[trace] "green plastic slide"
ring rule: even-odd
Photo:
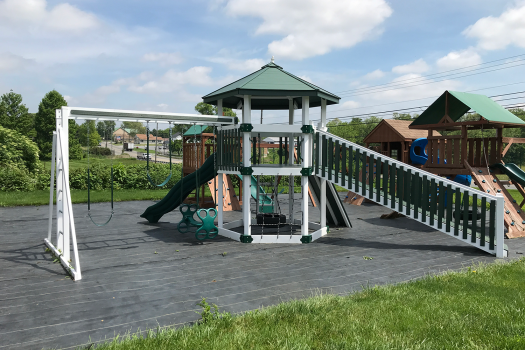
[[[273,213],[274,211],[273,200],[269,197],[261,186],[259,188],[260,193],[259,194],[260,197],[259,202],[259,211],[262,213]],[[251,194],[252,198],[256,199],[257,195],[257,181],[256,177],[252,175],[251,178]],[[238,175],[238,176],[242,181],[242,176]]]
[[[214,155],[211,155],[197,171],[188,175],[176,184],[173,187],[162,200],[147,208],[141,216],[146,219],[151,223],[157,223],[163,215],[177,208],[181,203],[196,187],[196,177],[198,174],[199,180],[199,187],[211,180],[217,175],[214,169]]]
[[[521,185],[522,187],[525,186],[525,172],[518,166],[512,163],[505,164],[499,163],[498,163],[491,166],[489,167],[498,169],[508,176],[511,180]]]

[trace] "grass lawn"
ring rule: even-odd
[[[459,273],[452,272],[407,283],[384,287],[366,288],[361,292],[345,296],[319,295],[307,299],[288,302],[236,316],[225,314],[218,317],[208,314],[208,321],[176,329],[171,327],[148,333],[139,333],[96,346],[97,350],[183,349],[397,349],[525,349],[525,258],[511,263],[476,266]]]
[[[49,190],[39,190],[41,191],[25,192],[0,192],[0,207],[37,205],[45,205],[49,204]],[[114,202],[140,200],[160,200],[168,193],[169,189],[159,189],[157,190],[118,190],[114,191]],[[111,199],[111,194],[110,190],[96,191],[94,189],[91,193],[91,203],[102,202],[109,202]],[[71,190],[72,199],[73,203],[87,203],[87,190]]]
[[[134,158],[118,158],[112,160],[115,166],[117,163],[121,163],[125,165],[144,164],[145,167],[145,162]],[[80,168],[88,168],[88,163],[87,158],[83,158],[82,160],[70,160],[70,171]],[[90,161],[91,165],[97,163],[101,163],[109,165],[113,164],[111,158],[99,157],[101,158],[95,157],[90,157]],[[51,163],[50,161],[43,161],[45,169],[50,171]]]

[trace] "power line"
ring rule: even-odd
[[[346,109],[330,110],[330,113],[348,110],[352,110],[377,107],[394,104],[424,100],[432,98],[435,98],[435,96],[430,96],[424,98],[409,100],[400,101],[382,104],[367,106],[351,108]],[[520,82],[512,83],[507,84],[476,89],[465,91],[466,92],[472,92],[490,89],[498,88],[503,87],[525,83],[525,81]],[[509,95],[521,93],[525,93],[525,91],[516,92],[504,94],[489,96],[487,97],[491,98]],[[267,117],[268,119],[279,118],[286,118],[289,116],[275,116],[271,117]],[[320,112],[313,112],[312,114],[320,114]]]
[[[349,96],[356,96],[372,94],[389,91],[403,89],[425,85],[433,84],[447,80],[450,77],[445,77],[444,79],[438,80],[428,81],[424,83],[416,84],[409,85],[405,84],[403,86],[391,88],[386,88],[382,90],[368,91],[350,94]],[[482,74],[502,70],[516,67],[525,65],[525,61],[518,61],[523,63],[511,66],[499,68],[471,74],[466,74],[455,78],[462,78]]]
[[[468,69],[469,68],[481,66],[500,61],[525,56],[525,53],[520,55],[512,56],[500,59],[482,63],[465,67],[459,68],[454,69],[442,72],[430,74],[419,77],[406,79],[399,81],[395,82],[396,84],[402,82],[406,81],[410,81],[416,79],[426,78],[438,75],[445,75],[451,72]],[[370,89],[389,85],[394,83],[390,82],[392,83],[380,84],[364,88],[361,88],[336,92],[336,93],[341,94],[346,92],[350,92],[365,89]],[[485,69],[499,65],[493,65],[493,66],[478,68],[481,69]],[[501,64],[503,65],[508,64],[513,62],[508,62]],[[466,73],[464,72],[460,72],[456,74]],[[469,71],[474,71],[473,69]]]
[[[416,109],[428,108],[428,106],[416,106],[418,107],[405,108],[379,112],[375,112],[355,115],[346,116],[334,118],[335,119],[342,119],[355,118],[367,116],[379,116],[379,115],[392,113],[411,110]],[[510,109],[524,107],[525,103],[521,104],[516,104],[502,105],[503,108]],[[286,123],[271,123],[271,125],[283,125]],[[310,119],[310,121],[320,121],[320,119]],[[355,124],[368,124],[361,122],[359,123],[352,123]],[[373,124],[379,122],[370,122]],[[471,113],[469,110],[467,113]],[[524,97],[519,97],[522,98]]]

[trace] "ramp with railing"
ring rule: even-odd
[[[506,257],[506,249],[504,245],[504,197],[499,194],[493,195],[465,186],[398,161],[324,131],[316,131],[313,151],[314,174],[348,190],[361,195],[379,204],[392,209],[426,225],[485,251],[498,257]]]

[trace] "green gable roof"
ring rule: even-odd
[[[184,134],[184,136],[199,135],[203,133],[208,127],[207,125],[192,125]]]
[[[417,118],[410,126],[427,125],[438,124],[444,116],[446,112],[446,96],[448,92],[448,114],[451,120],[455,122],[469,110],[473,110],[479,114],[490,123],[501,124],[509,124],[517,126],[525,126],[525,122],[488,97],[483,95],[452,91],[446,91],[442,95]]]
[[[293,97],[298,107],[301,108],[302,101],[301,97],[306,96],[310,96],[310,107],[321,106],[321,99],[327,99],[327,105],[339,103],[340,97],[335,95],[284,70],[276,64],[271,62],[255,72],[223,87],[203,97],[203,102],[217,106],[217,99],[223,99],[223,106],[230,108],[237,108],[238,103],[243,100],[243,95],[249,95],[253,96],[251,104],[251,108],[255,110],[263,109],[266,110],[287,110],[289,107],[289,101],[287,97]]]

